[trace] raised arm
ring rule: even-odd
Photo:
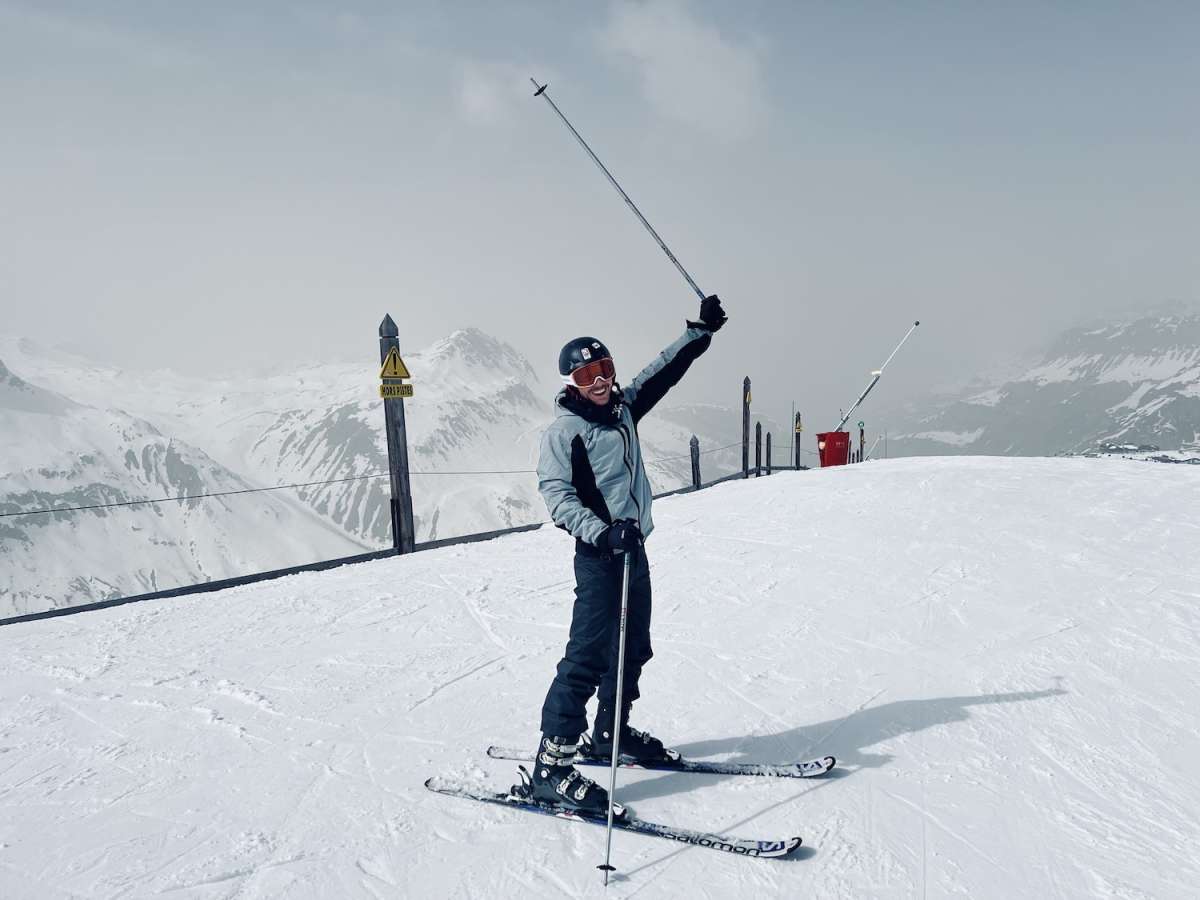
[[[623,395],[635,422],[644,417],[683,376],[692,363],[707,349],[711,342],[711,332],[702,328],[688,327],[681,337],[668,346],[623,389]]]
[[[723,326],[727,319],[718,297],[712,294],[701,303],[699,321],[688,321],[684,334],[664,350],[623,389],[623,396],[636,423],[659,402],[669,389],[679,382],[690,366],[709,346],[712,334]]]

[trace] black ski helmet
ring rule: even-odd
[[[612,359],[611,354],[605,345],[594,337],[583,336],[574,339],[565,344],[559,354],[558,366],[560,376],[567,377],[575,370],[595,360],[606,358]]]

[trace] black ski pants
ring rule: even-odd
[[[574,565],[576,580],[575,599],[568,643],[544,702],[541,719],[542,734],[571,738],[580,735],[587,729],[586,704],[598,687],[601,702],[613,702],[616,693],[620,610],[624,556],[603,554],[585,548],[576,550]],[[639,698],[638,684],[643,665],[653,656],[650,642],[651,588],[647,558],[643,547],[634,554],[628,602],[623,693],[626,703]]]

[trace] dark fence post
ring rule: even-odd
[[[742,478],[748,478],[749,474],[749,429],[751,394],[751,379],[747,376],[743,381],[742,425]]]
[[[412,553],[415,547],[415,535],[403,396],[386,396],[384,400],[385,424],[391,481],[391,518],[394,549],[399,553]],[[385,363],[393,350],[398,354],[398,329],[390,315],[386,315],[378,329],[380,344],[380,363]]]
[[[795,433],[795,455],[794,464],[797,471],[801,466],[801,443],[802,427],[801,414],[796,412],[794,425]]]
[[[755,477],[761,476],[762,458],[762,429],[761,422],[757,422],[755,429]]]
[[[768,476],[772,474],[772,440],[771,433],[768,432],[766,436],[766,454],[765,458],[766,462],[766,473]]]
[[[690,448],[692,481],[693,489],[699,490],[701,486],[700,459],[699,442],[697,436],[693,435],[689,443]]]

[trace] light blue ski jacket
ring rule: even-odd
[[[651,513],[652,491],[644,469],[636,425],[680,379],[711,342],[711,331],[691,322],[682,336],[666,348],[623,389],[615,386],[610,404],[601,408],[566,388],[556,396],[556,417],[542,436],[538,468],[539,488],[553,522],[585,544],[600,549],[606,528],[619,518],[636,520],[644,537],[654,530]]]

